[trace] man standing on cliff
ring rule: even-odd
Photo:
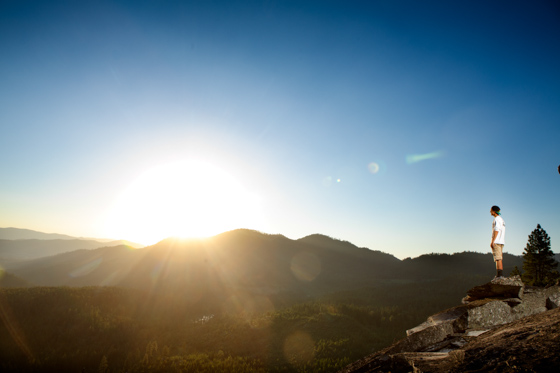
[[[492,206],[490,212],[494,219],[492,225],[492,232],[491,247],[496,267],[497,274],[493,281],[502,279],[503,269],[503,249],[505,242],[505,223],[501,215],[499,206]]]

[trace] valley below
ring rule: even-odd
[[[429,315],[458,304],[469,288],[489,281],[494,274],[490,253],[431,254],[412,259],[400,260],[386,253],[357,247],[348,242],[317,234],[294,241],[280,235],[268,235],[248,230],[236,230],[204,240],[183,240],[171,238],[146,248],[118,245],[68,251],[53,255],[19,258],[11,251],[9,260],[4,260],[0,249],[2,276],[0,280],[0,366],[2,371],[165,372],[175,371],[282,372],[336,372],[354,361],[388,346],[405,335],[405,331],[423,322]],[[522,258],[506,255],[506,272],[522,264]]]

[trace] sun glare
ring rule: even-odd
[[[150,245],[168,237],[197,238],[207,237],[237,228],[262,229],[259,198],[248,191],[239,181],[223,170],[211,164],[195,161],[184,161],[159,166],[149,170],[136,179],[121,195],[116,202],[107,221],[107,231],[113,237],[123,238],[145,244]]]

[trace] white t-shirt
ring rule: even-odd
[[[498,233],[495,240],[494,241],[495,244],[505,244],[505,223],[502,217],[500,216],[496,216],[493,221],[492,226],[492,232],[497,231]]]

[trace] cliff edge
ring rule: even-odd
[[[560,365],[560,288],[556,286],[547,289],[525,287],[518,275],[495,282],[489,283],[470,289],[460,305],[431,316],[422,324],[407,331],[407,336],[388,347],[353,363],[342,369],[339,373],[376,372],[499,372],[544,372]]]

